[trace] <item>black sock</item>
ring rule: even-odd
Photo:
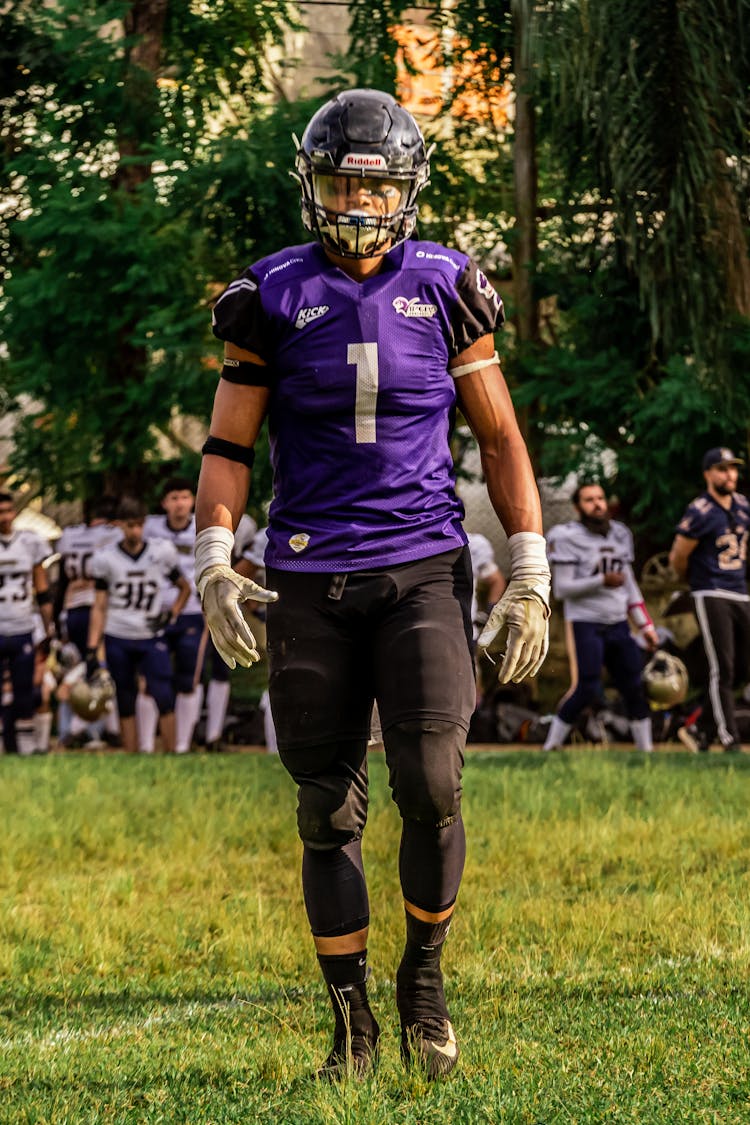
[[[449,931],[451,916],[437,923],[426,922],[416,918],[406,911],[406,942],[404,952],[397,973],[397,1005],[403,1023],[411,1023],[418,1019],[435,1017],[443,1019],[449,1017],[444,994],[442,973],[440,965],[443,945]]]
[[[318,955],[318,959],[328,990],[335,1017],[335,1037],[339,1038],[346,1035],[347,1029],[351,1028],[351,1034],[372,1034],[374,1028],[377,1033],[377,1026],[370,1008],[367,996],[367,984],[366,949],[351,954],[335,955]]]

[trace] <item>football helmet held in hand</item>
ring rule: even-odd
[[[663,650],[658,649],[644,669],[642,676],[647,697],[652,706],[657,710],[666,709],[682,702],[686,698],[689,682],[686,666],[680,658]]]
[[[98,719],[111,708],[111,702],[115,695],[115,687],[111,676],[107,670],[100,667],[87,679],[83,679],[72,685],[70,689],[70,704],[73,711],[81,718],[89,722]]]

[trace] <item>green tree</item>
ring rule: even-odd
[[[700,480],[696,469],[704,446],[722,440],[746,448],[750,379],[750,262],[748,254],[750,83],[750,15],[746,0],[639,0],[629,5],[617,0],[559,0],[546,4],[458,0],[435,10],[436,23],[455,32],[455,62],[466,47],[508,58],[515,85],[516,117],[512,139],[515,202],[508,203],[508,163],[501,144],[484,147],[484,168],[463,159],[491,125],[442,129],[444,152],[454,159],[453,175],[441,174],[439,153],[437,207],[443,215],[493,226],[495,239],[505,238],[513,253],[512,334],[503,341],[516,404],[528,420],[529,438],[541,472],[560,477],[572,470],[601,474],[613,450],[617,456],[617,490],[640,529],[658,535]],[[360,20],[358,72],[392,79],[387,32],[366,38],[363,0],[351,0]],[[478,86],[496,81],[490,67],[470,77]],[[396,23],[404,10],[396,6],[388,15]]]
[[[149,459],[155,457],[159,433],[169,433],[174,412],[208,415],[216,379],[208,330],[210,301],[217,289],[253,255],[271,248],[267,241],[293,222],[294,192],[277,160],[281,129],[299,125],[287,109],[275,113],[263,95],[263,54],[293,22],[288,5],[226,0],[198,6],[179,0],[60,0],[53,6],[22,1],[5,7],[1,53],[0,110],[3,222],[0,247],[6,283],[0,312],[5,349],[0,371],[6,407],[18,414],[13,466],[18,474],[61,497],[81,494],[93,469],[109,489],[142,488],[150,481]]]

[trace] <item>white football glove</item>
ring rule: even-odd
[[[505,592],[493,608],[477,642],[479,650],[485,653],[492,662],[492,654],[501,654],[503,658],[498,673],[499,683],[520,682],[526,677],[538,672],[547,654],[549,642],[550,591],[551,581],[546,556],[544,539],[539,534],[522,532],[509,537],[511,556],[511,577]]]
[[[278,599],[278,593],[266,589],[253,581],[240,575],[229,565],[213,565],[203,572],[197,584],[206,621],[215,647],[226,664],[233,669],[239,664],[246,668],[260,659],[254,636],[247,623],[248,609],[246,603],[255,602],[271,603]]]
[[[233,670],[238,664],[247,667],[260,659],[255,639],[247,623],[248,602],[275,602],[279,596],[276,592],[267,590],[251,580],[238,574],[231,565],[234,536],[231,530],[223,526],[211,525],[197,533],[195,545],[195,565],[196,584],[209,630],[215,646],[225,663]]]

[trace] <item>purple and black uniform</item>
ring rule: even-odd
[[[690,503],[676,528],[677,534],[694,541],[696,545],[688,558],[688,578],[708,664],[708,707],[704,707],[699,725],[710,739],[716,731],[723,746],[739,742],[734,709],[734,689],[738,676],[747,679],[750,662],[750,600],[747,587],[747,548],[750,529],[750,504],[744,495],[733,492],[728,509],[719,504],[709,492],[704,492]]]
[[[268,607],[269,690],[280,755],[299,787],[298,824],[305,846],[304,889],[314,934],[355,931],[367,915],[365,880],[346,906],[321,888],[330,887],[330,869],[321,857],[346,850],[345,864],[359,867],[359,842],[367,812],[366,748],[373,700],[377,698],[392,789],[404,822],[400,869],[406,900],[432,911],[455,900],[463,861],[463,827],[459,816],[464,737],[475,705],[471,616],[472,577],[449,443],[457,392],[448,362],[503,323],[502,303],[484,274],[467,255],[431,242],[409,240],[388,252],[378,273],[360,283],[335,266],[318,243],[294,246],[255,263],[230,285],[214,307],[214,334],[260,357],[266,364],[235,380],[269,386],[268,422],[274,478],[265,561],[268,586],[279,591],[279,601]]]
[[[456,495],[449,439],[456,402],[455,384],[448,371],[448,361],[502,323],[502,304],[484,275],[466,255],[429,242],[410,241],[387,254],[380,273],[360,284],[333,266],[318,243],[293,247],[249,267],[225,292],[214,307],[214,334],[265,359],[271,392],[268,420],[274,476],[274,498],[270,511],[266,565],[277,570],[347,572],[410,562],[466,545],[462,504]]]

